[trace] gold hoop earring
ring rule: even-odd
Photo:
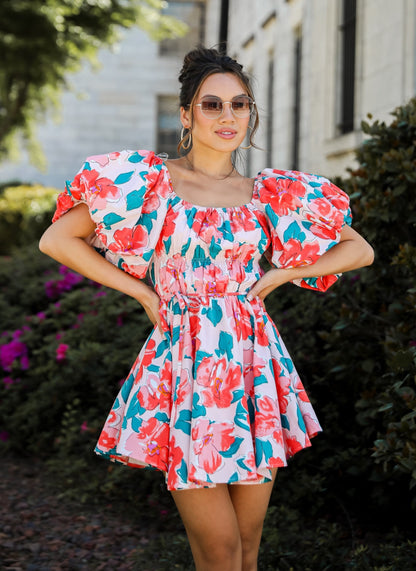
[[[188,150],[191,147],[192,143],[192,134],[190,129],[187,129],[188,133],[184,134],[185,130],[185,127],[182,127],[181,133],[180,138],[181,136],[181,140],[179,144],[184,150]],[[185,138],[186,139],[187,139],[188,137],[188,142],[186,146],[183,142]]]
[[[253,147],[253,144],[250,142],[250,143],[249,146],[244,147],[240,147],[240,149],[247,150]],[[249,128],[251,132],[253,129],[254,128],[250,125],[248,125],[248,130]],[[252,133],[250,133],[250,140],[251,142],[251,139]]]

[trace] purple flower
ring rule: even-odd
[[[65,344],[61,344],[57,347],[56,352],[56,359],[58,362],[63,361],[66,359],[66,355],[68,348],[69,350],[69,345]]]
[[[36,315],[41,322],[43,320],[46,319],[46,313],[44,312],[38,312]]]
[[[20,359],[20,367],[24,370],[29,367],[28,353],[26,344],[19,340],[20,336],[22,332],[18,329],[13,335],[12,341],[0,347],[0,364],[3,369],[8,372],[11,372],[12,368],[14,362]]]
[[[99,291],[94,294],[94,298],[96,298],[103,297],[107,295],[107,292],[103,290],[101,291]]]
[[[6,442],[9,438],[9,433],[5,431],[0,431],[0,441]]]
[[[51,298],[58,297],[64,292],[69,291],[76,285],[81,282],[84,278],[79,274],[71,271],[65,266],[61,265],[59,269],[59,273],[64,277],[62,279],[54,280],[48,280],[45,284],[45,289],[47,297]]]
[[[85,432],[89,430],[89,428],[87,424],[87,421],[85,421],[81,424],[80,428],[81,432]]]
[[[121,315],[120,314],[117,318],[116,326],[117,325],[119,327],[123,325],[123,319]]]
[[[15,382],[15,380],[13,378],[9,377],[4,377],[3,380],[3,382],[6,388],[10,388]]]

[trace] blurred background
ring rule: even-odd
[[[279,475],[265,526],[259,570],[414,570],[416,566],[416,284],[416,0],[203,0],[187,1],[127,0],[2,0],[0,7],[0,301],[0,445],[6,464],[2,481],[4,498],[0,538],[4,568],[47,569],[193,569],[182,526],[159,474],[106,465],[91,452],[112,402],[151,327],[137,302],[79,276],[38,252],[37,241],[52,217],[57,194],[73,177],[87,156],[127,149],[149,149],[175,156],[180,131],[177,78],[185,53],[200,43],[223,50],[243,64],[252,77],[262,126],[256,136],[257,147],[242,152],[239,167],[249,177],[267,166],[311,172],[329,177],[350,194],[354,227],[370,241],[377,255],[373,267],[346,274],[326,295],[286,285],[268,297],[267,306],[289,348],[324,428],[311,449],[298,454]],[[86,508],[86,523],[72,518],[80,537],[101,538],[100,554],[89,543],[80,556],[61,525],[59,554],[51,546],[37,515],[41,504],[55,517],[68,504],[75,515]],[[92,530],[89,517],[111,503],[118,514],[112,525],[140,526],[141,546],[131,545],[130,558],[112,549],[112,538],[103,521]],[[46,489],[33,487],[39,476],[61,500],[55,506]],[[24,549],[32,534],[39,535],[38,547]]]

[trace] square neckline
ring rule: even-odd
[[[250,201],[240,205],[224,206],[206,206],[195,204],[179,196],[174,189],[171,174],[169,168],[164,159],[161,159],[162,167],[164,167],[168,182],[171,192],[176,199],[183,205],[187,205],[193,208],[207,210],[220,210],[224,211],[231,210],[236,210],[246,208],[250,206],[254,203],[258,180],[261,174],[260,172],[253,178],[252,189],[252,193]]]

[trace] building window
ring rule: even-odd
[[[179,116],[179,101],[177,96],[158,96],[158,112],[157,135],[157,153],[167,153],[170,158],[175,158],[178,156],[177,151],[177,146],[179,142],[181,126]]]
[[[199,44],[204,44],[205,10],[205,4],[200,1],[180,1],[166,1],[166,8],[163,9],[163,14],[172,16],[188,25],[189,29],[185,36],[178,38],[170,38],[159,41],[159,55],[164,56],[182,56],[190,50],[194,48]]]
[[[296,171],[299,167],[299,157],[300,135],[301,107],[301,82],[302,60],[302,38],[300,30],[298,30],[295,39],[294,62],[294,86],[293,93],[294,97],[293,112],[293,126],[292,149],[292,163],[291,168]]]
[[[273,54],[270,54],[268,65],[268,73],[267,96],[267,105],[268,115],[266,129],[266,166],[270,167],[272,163],[273,157],[273,137],[274,115],[274,61]]]
[[[356,23],[356,0],[343,0],[342,13],[342,21],[340,26],[341,42],[341,65],[340,120],[339,129],[341,134],[345,134],[354,130],[354,103],[355,81]]]

